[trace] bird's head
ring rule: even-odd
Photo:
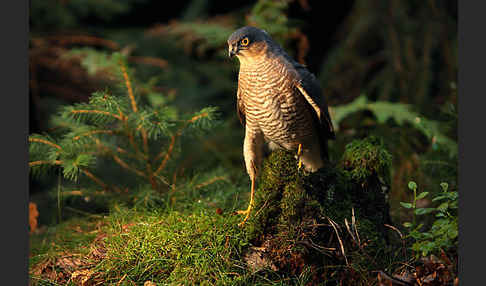
[[[261,29],[255,27],[247,26],[239,29],[232,33],[228,39],[228,52],[230,57],[237,56],[240,61],[250,61],[257,58],[262,55],[267,51],[272,40],[268,34],[268,33]]]

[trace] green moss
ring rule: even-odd
[[[355,214],[356,227],[362,242],[367,241],[366,252],[372,257],[384,247],[386,240],[383,224],[388,218],[388,206],[383,182],[388,180],[391,155],[384,149],[380,140],[375,137],[371,137],[349,143],[341,161],[336,164],[330,163],[317,172],[310,174],[298,169],[293,153],[280,150],[274,152],[265,160],[260,181],[256,192],[255,207],[246,229],[249,241],[258,246],[264,246],[279,269],[285,273],[300,274],[304,265],[311,265],[316,269],[324,269],[330,266],[344,265],[345,261],[339,250],[325,254],[314,245],[331,248],[340,249],[338,239],[342,241],[349,257],[358,257],[352,262],[362,268],[376,267],[376,263],[363,258],[363,248],[358,246],[356,239],[352,237],[346,229],[345,220],[351,225],[353,209]],[[339,239],[334,229],[330,225],[328,218],[337,224]]]
[[[352,179],[360,182],[364,182],[369,177],[374,174],[384,177],[389,177],[389,169],[391,165],[392,156],[384,147],[383,142],[379,137],[371,136],[361,140],[355,140],[346,145],[344,153],[341,160],[343,165],[344,173]]]
[[[296,170],[297,162],[291,153],[281,150],[279,150],[272,153],[264,162],[261,175],[257,183],[257,187],[255,195],[255,203],[253,211],[253,215],[245,228],[249,240],[258,241],[262,241],[264,235],[275,231],[271,229],[279,223],[279,219],[282,209],[282,196],[286,187],[289,193],[297,193],[292,191],[295,187],[297,181],[301,180],[301,176]]]
[[[237,225],[238,216],[217,216],[214,212],[202,211],[198,213],[186,214],[174,211],[164,215],[160,215],[156,213],[148,214],[126,213],[123,218],[112,218],[111,232],[106,241],[107,257],[99,267],[106,275],[106,281],[116,282],[122,274],[127,273],[130,279],[136,281],[154,280],[170,283],[185,281],[192,284],[207,282],[216,283],[216,278],[227,283],[233,281],[234,275],[230,274],[224,274],[238,271],[233,261],[238,259],[245,242]],[[120,222],[127,219],[129,215],[130,225],[129,232],[126,228],[120,227]]]

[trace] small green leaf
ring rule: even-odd
[[[447,192],[448,188],[448,183],[444,182],[443,181],[440,185],[443,191],[446,192]]]
[[[437,211],[438,210],[442,212],[446,211],[448,209],[449,205],[449,203],[447,202],[445,202],[443,203],[437,207]]]
[[[403,223],[403,226],[408,228],[412,227],[412,223],[408,222],[404,222],[406,223]]]
[[[417,215],[421,215],[429,213],[435,211],[435,208],[419,208],[415,210],[415,214]]]
[[[403,207],[408,209],[412,208],[412,204],[410,203],[400,202],[400,203]]]
[[[447,198],[447,196],[445,195],[440,195],[435,197],[431,200],[434,201],[441,200]]]
[[[417,185],[414,181],[410,181],[408,184],[408,188],[411,190],[415,190],[417,189]]]
[[[449,199],[452,200],[457,200],[458,196],[458,193],[456,192],[449,192],[446,194]]]
[[[454,228],[452,228],[448,230],[447,235],[448,233],[449,238],[453,239],[457,237],[458,235],[458,230]]]
[[[419,194],[416,199],[418,200],[421,199],[425,198],[429,193],[430,192],[423,192]]]

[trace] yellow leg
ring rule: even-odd
[[[299,143],[298,150],[297,154],[299,162],[298,160],[298,169],[300,170],[302,166],[301,156],[300,158],[302,151],[302,144]]]
[[[248,208],[245,210],[237,211],[238,214],[244,214],[246,215],[242,222],[240,223],[239,224],[240,227],[244,225],[245,223],[249,218],[251,210],[253,206],[254,200],[254,194],[255,182],[255,178],[252,178],[251,182],[251,186],[250,201]]]

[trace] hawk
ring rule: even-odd
[[[250,203],[247,210],[238,212],[246,215],[240,225],[244,224],[249,217],[253,202],[255,183],[263,158],[263,148],[267,142],[270,149],[281,148],[288,150],[298,150],[299,161],[307,171],[313,172],[324,166],[328,156],[327,140],[336,138],[328,110],[327,104],[317,80],[313,74],[308,71],[306,67],[293,60],[278,43],[273,40],[267,32],[259,28],[247,26],[237,30],[230,35],[227,42],[230,57],[236,56],[240,63],[238,78],[237,101],[237,113],[241,123],[245,128],[243,151],[246,169],[251,181]]]

